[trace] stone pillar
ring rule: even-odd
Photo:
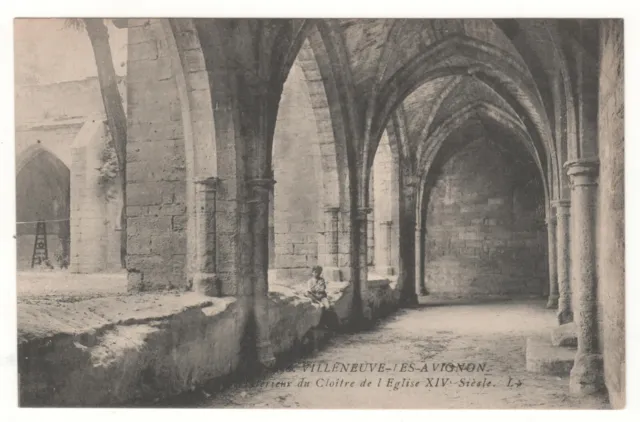
[[[340,207],[327,207],[325,211],[325,256],[323,261],[323,275],[326,281],[342,281],[341,272],[339,268],[339,251]]]
[[[420,223],[419,235],[417,238],[416,248],[417,254],[417,269],[418,283],[418,287],[420,294],[424,296],[429,294],[426,286],[426,276],[425,272],[426,260],[426,228],[423,222]]]
[[[553,207],[550,210],[550,214],[546,221],[547,225],[548,241],[548,251],[549,273],[549,293],[547,305],[547,309],[557,309],[559,296],[558,283],[557,251],[556,230],[556,219]]]
[[[360,284],[358,287],[359,293],[359,297],[362,301],[362,314],[366,320],[371,318],[371,310],[368,306],[366,299],[367,299],[368,262],[367,251],[367,238],[368,214],[372,211],[371,208],[366,207],[362,207],[357,210],[358,239],[359,241],[359,253],[357,258],[355,257],[351,259],[358,259],[358,267]]]
[[[259,362],[268,367],[275,365],[275,358],[270,339],[268,294],[268,220],[270,193],[273,189],[274,179],[250,179],[248,183],[252,197],[250,201],[251,209],[251,232],[253,236],[252,252],[253,260],[252,274],[254,301],[254,313],[256,324],[257,350]]]
[[[195,267],[191,276],[194,290],[209,296],[221,296],[221,290],[217,278],[216,253],[216,222],[215,218],[216,208],[216,193],[218,178],[214,177],[210,177],[195,181],[195,216],[196,220],[195,231],[196,256]]]
[[[414,176],[404,176],[402,182],[402,196],[400,199],[400,244],[399,281],[401,287],[400,296],[400,302],[401,306],[415,306],[418,302],[416,291],[416,198],[418,183],[418,179]]]
[[[421,279],[422,274],[421,261],[422,248],[421,247],[421,235],[422,229],[419,220],[416,224],[414,237],[415,253],[415,292],[421,291],[421,287],[423,283]]]
[[[376,266],[381,275],[389,276],[394,275],[394,268],[392,264],[392,255],[391,255],[393,231],[393,222],[390,220],[380,221],[379,237],[378,241],[380,245],[378,249],[381,253],[381,256],[377,259]]]
[[[577,354],[570,376],[570,391],[574,394],[582,395],[598,393],[604,387],[603,362],[598,345],[596,249],[595,222],[596,221],[598,160],[581,159],[565,163],[571,184],[572,221],[571,232],[572,236],[571,247],[571,280],[578,344]]]
[[[573,321],[573,313],[571,303],[570,264],[570,201],[564,200],[558,200],[553,203],[556,209],[556,239],[557,247],[556,251],[557,267],[558,289],[559,294],[557,315],[559,324],[561,325],[569,323]]]

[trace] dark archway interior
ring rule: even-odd
[[[425,262],[425,284],[430,295],[447,297],[510,296],[540,296],[545,293],[548,276],[546,229],[544,223],[544,194],[541,176],[531,157],[516,139],[514,134],[497,124],[473,119],[447,139],[438,153],[429,172],[427,191]]]
[[[69,240],[70,196],[70,172],[64,163],[48,151],[43,149],[35,152],[31,159],[21,167],[16,178],[16,213],[18,223],[16,229],[18,247],[17,251],[18,269],[30,269],[36,232],[36,221],[45,221],[47,236],[48,255],[53,265],[62,259],[68,259],[69,254],[68,245]]]

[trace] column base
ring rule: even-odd
[[[275,354],[274,356],[273,348],[270,342],[266,341],[259,344],[257,352],[258,352],[258,357],[260,364],[267,368],[273,368],[276,363]]]
[[[426,287],[422,286],[420,288],[420,295],[425,296],[429,295],[429,293]]]
[[[196,273],[191,276],[193,290],[206,296],[217,297],[221,295],[221,289],[219,285],[219,280],[216,274],[212,273]]]
[[[549,294],[548,299],[546,306],[547,309],[557,309],[558,305],[559,296],[557,295],[550,295]]]
[[[405,308],[410,308],[418,306],[419,302],[418,299],[418,295],[414,293],[410,294],[411,295],[401,294],[401,295],[399,299],[399,306]]]
[[[577,348],[577,329],[576,324],[572,322],[572,323],[565,324],[555,328],[552,332],[551,337],[551,341],[554,346],[558,347]]]
[[[583,396],[597,394],[603,391],[605,386],[604,379],[603,356],[599,354],[588,354],[578,351],[576,356],[574,365],[570,373],[570,381],[569,385],[571,394],[578,396]]]
[[[560,310],[557,315],[558,323],[561,325],[567,324],[573,322],[573,312],[569,310]]]
[[[338,282],[342,281],[342,274],[340,268],[336,267],[324,267],[323,270],[323,277],[326,281],[330,282]]]

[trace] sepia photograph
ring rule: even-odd
[[[395,409],[621,409],[627,407],[625,319],[624,22],[623,18],[365,18],[95,17],[17,18],[13,20],[15,132],[15,232],[17,327],[17,405],[22,408]]]

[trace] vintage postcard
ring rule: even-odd
[[[624,30],[623,19],[213,18],[85,18],[15,19],[15,113],[18,393],[20,407],[141,407],[375,409],[619,409],[625,407]]]

